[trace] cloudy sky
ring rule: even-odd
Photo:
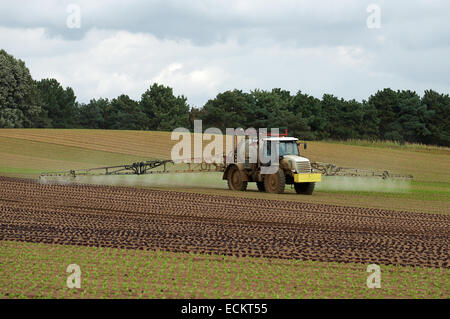
[[[25,61],[35,79],[53,77],[65,86],[72,86],[80,102],[87,102],[92,98],[105,97],[112,98],[124,93],[136,100],[154,82],[173,87],[176,94],[185,95],[192,106],[200,106],[220,92],[236,88],[248,91],[255,88],[268,89],[280,87],[295,93],[299,90],[317,97],[330,93],[346,98],[365,99],[379,89],[390,87],[394,89],[412,89],[422,94],[423,90],[431,88],[444,93],[450,93],[450,0],[368,0],[318,0],[314,1],[292,0],[225,0],[95,1],[58,0],[36,1],[13,1],[1,0],[0,5],[0,48]]]

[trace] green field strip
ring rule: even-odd
[[[381,265],[381,289],[369,289],[366,284],[368,274],[366,264],[303,261],[193,254],[158,251],[148,251],[25,243],[5,241],[0,241],[0,248],[0,297],[7,298],[260,298],[448,298],[450,294],[449,269],[393,266]],[[66,285],[67,276],[66,269],[69,264],[78,264],[81,269],[81,289],[69,289]]]
[[[41,173],[41,170],[37,169],[22,168],[6,167],[0,167],[0,173],[11,174],[18,174],[33,175],[37,175]]]

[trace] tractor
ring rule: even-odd
[[[255,182],[259,191],[277,194],[283,193],[286,185],[292,185],[297,194],[312,195],[316,182],[320,182],[324,176],[366,177],[388,179],[412,179],[413,175],[399,175],[385,170],[381,171],[368,169],[341,167],[334,164],[319,162],[312,162],[301,155],[301,149],[306,150],[306,143],[301,143],[296,137],[288,137],[286,129],[285,133],[274,135],[269,133],[251,137],[247,135],[238,143],[238,136],[235,135],[232,150],[228,155],[220,156],[220,160],[203,160],[199,162],[191,161],[187,163],[177,163],[168,159],[157,159],[129,164],[85,169],[54,172],[42,172],[40,178],[46,181],[50,181],[54,178],[69,177],[71,182],[80,176],[128,175],[167,174],[190,173],[222,173],[222,179],[227,181],[229,189],[236,191],[245,191],[249,182]],[[267,173],[266,167],[276,168],[271,173]],[[269,156],[273,150],[278,150],[274,156]],[[270,163],[273,158],[277,158],[275,163]],[[272,159],[267,162],[267,158]]]
[[[301,145],[303,145],[303,149],[307,149],[307,143],[302,143],[296,138],[292,137],[288,137],[286,133],[275,136],[268,134],[264,136],[256,138],[252,138],[247,136],[239,143],[235,143],[233,154],[229,154],[233,160],[228,159],[222,178],[227,181],[229,189],[237,191],[245,191],[249,182],[256,182],[258,191],[279,194],[284,192],[286,184],[293,185],[297,194],[312,195],[316,182],[320,182],[322,176],[320,172],[316,172],[311,166],[310,160],[300,155]],[[271,163],[262,163],[259,150],[260,146],[270,157],[271,149],[278,146],[279,163],[275,163],[278,167],[277,172],[272,174],[263,174],[263,168]],[[240,151],[245,153],[245,160],[241,162],[237,161],[237,155]],[[258,160],[254,161],[249,160],[252,156]]]

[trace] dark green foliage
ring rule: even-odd
[[[309,129],[304,131],[302,138],[311,140],[316,139],[320,139],[325,137],[325,131],[326,121],[323,113],[321,101],[315,97],[304,94],[302,94],[300,90],[293,98],[291,105],[292,111],[305,121]]]
[[[431,133],[424,138],[425,143],[429,144],[446,145],[450,145],[450,96],[447,94],[440,94],[432,90],[426,90],[421,102],[429,111],[427,123],[427,127],[430,132]]]
[[[203,122],[204,127],[216,127],[220,129],[224,132],[226,128],[253,128],[257,129],[262,128],[279,128],[281,129],[288,128],[291,133],[301,136],[310,136],[310,129],[306,121],[302,116],[300,112],[295,112],[292,106],[293,98],[288,91],[274,88],[271,92],[262,90],[255,90],[249,93],[244,93],[239,90],[228,91],[218,94],[216,98],[208,101],[205,105],[201,112],[196,111]]]
[[[103,129],[106,127],[104,119],[105,110],[109,107],[109,103],[108,99],[101,99],[97,100],[93,99],[87,104],[81,105],[80,110],[80,122],[81,126],[85,128],[98,129]]]
[[[324,132],[327,138],[344,140],[354,138],[359,138],[359,129],[362,124],[362,120],[364,115],[363,112],[362,104],[354,100],[346,101],[343,98],[339,99],[332,95],[324,94],[322,101],[322,108],[326,124],[325,125]]]
[[[349,139],[357,137],[361,137],[359,134],[359,130],[363,125],[363,117],[364,117],[362,104],[354,99],[349,101],[343,101],[341,105],[342,108],[340,109],[341,115],[340,122],[342,127],[341,131],[342,131],[341,139]]]
[[[359,135],[362,139],[369,140],[377,140],[379,135],[379,129],[380,121],[377,110],[374,105],[367,102],[363,100],[362,107],[362,121],[359,127]]]
[[[396,119],[396,112],[398,109],[398,97],[396,92],[388,88],[378,92],[370,97],[369,98],[368,102],[371,108],[377,110],[378,118],[380,122],[378,132],[378,138],[382,140],[386,140],[389,133],[392,129],[390,126]]]
[[[140,107],[147,117],[147,128],[151,130],[170,131],[178,127],[189,127],[190,122],[189,119],[189,107],[187,103],[187,99],[183,96],[174,97],[172,88],[159,85],[155,83],[141,96]]]
[[[203,112],[199,115],[201,120],[202,118],[204,127],[216,127],[220,129],[224,132],[226,128],[232,127],[235,128],[241,127],[242,128],[247,128],[246,124],[251,123],[254,117],[249,114],[252,108],[252,104],[250,96],[248,94],[238,90],[228,91],[218,94],[216,98],[208,101],[203,108]],[[229,126],[231,122],[236,126]]]
[[[11,127],[9,128],[35,127],[41,124],[40,116],[46,116],[39,105],[38,96],[35,84],[31,77],[30,73],[24,62],[15,58],[8,54],[4,50],[0,50],[0,128]]]
[[[287,128],[290,134],[297,136],[303,139],[312,139],[313,135],[307,119],[303,114],[301,109],[296,108],[294,101],[295,97],[291,96],[290,92],[285,90],[277,89],[273,89],[271,93],[273,95],[276,97],[278,107],[276,109],[281,119],[276,122],[280,125],[274,127]],[[270,125],[271,121],[275,121],[273,118],[277,115],[273,115],[268,119],[267,128],[271,127]]]
[[[432,134],[428,127],[430,126],[430,120],[435,112],[433,108],[440,108],[440,106],[434,106],[433,98],[431,92],[427,96],[429,105],[423,102],[420,97],[415,92],[407,90],[396,92],[390,89],[384,89],[383,91],[379,91],[374,95],[369,98],[368,107],[377,110],[379,121],[379,125],[378,138],[382,140],[390,140],[404,142],[413,142],[424,143],[430,140]],[[444,123],[449,121],[442,118],[434,122],[440,123]],[[445,130],[445,124],[441,127]],[[445,131],[441,132],[445,135]]]
[[[131,99],[126,95],[122,95],[117,98],[112,100],[104,109],[104,127],[107,129],[116,129],[139,130],[146,129],[147,118],[145,114],[140,107],[138,102]]]
[[[326,93],[321,100],[314,97],[303,94],[299,91],[295,96],[291,96],[289,92],[281,89],[273,89],[272,91],[256,90],[247,93],[237,90],[219,93],[216,98],[208,101],[202,109],[195,109],[193,116],[203,119],[205,127],[217,127],[223,130],[228,127],[235,128],[239,127],[248,128],[288,128],[290,135],[297,136],[303,139],[321,139],[326,138],[344,140],[350,139],[389,140],[404,142],[450,145],[449,129],[450,99],[448,95],[444,95],[428,90],[422,100],[414,91],[394,91],[390,89],[384,89],[371,96],[368,101],[359,102],[355,100],[345,100]]]
[[[72,128],[78,126],[79,116],[79,111],[76,105],[76,98],[72,88],[68,87],[65,90],[56,79],[42,79],[36,83],[40,98],[40,103],[47,116],[50,121],[50,127],[59,128]]]
[[[272,92],[257,90],[251,92],[253,99],[254,110],[257,111],[253,115],[252,121],[248,122],[248,125],[257,128],[281,128],[286,127],[286,121],[289,117],[293,117],[293,113],[289,111],[289,102],[283,94],[280,94],[280,91],[275,89]]]
[[[387,138],[393,140],[398,140],[404,142],[423,142],[430,133],[426,126],[426,123],[431,114],[431,112],[427,110],[426,106],[422,104],[421,99],[416,93],[408,90],[409,91],[403,91],[397,92],[398,96],[398,109],[395,110],[397,114],[396,119],[390,126],[391,132],[387,132]],[[392,136],[397,138],[389,138],[392,131]]]

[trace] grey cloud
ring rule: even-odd
[[[450,2],[442,0],[390,1],[384,0],[269,1],[265,0],[245,1],[230,0],[224,1],[192,0],[188,1],[163,0],[157,1],[116,0],[100,1],[52,0],[51,1],[4,1],[0,3],[0,33],[0,46],[25,60],[36,77],[55,76],[74,88],[82,101],[101,95],[115,96],[122,87],[136,99],[152,79],[163,79],[179,93],[187,95],[193,104],[200,105],[219,91],[235,88],[245,89],[283,87],[294,92],[298,89],[319,96],[327,92],[348,98],[362,99],[385,87],[413,89],[419,91],[430,88],[448,92],[450,88],[450,61]],[[66,6],[71,3],[79,4],[82,11],[82,29],[68,29],[66,25]],[[381,7],[381,29],[366,28],[367,6],[373,2]],[[215,85],[206,89],[202,77],[220,77]],[[174,71],[167,71],[176,62],[183,67]],[[122,85],[115,85],[111,79],[116,79]],[[43,29],[45,34],[33,31]],[[118,36],[121,31],[129,32]]]
[[[384,30],[396,41],[407,46],[416,45],[417,36],[423,41],[436,44],[449,43],[450,37],[448,37],[450,14],[450,4],[446,1],[429,0],[403,1],[367,1],[353,0],[335,1],[331,0],[323,1],[206,1],[202,0],[180,1],[169,0],[161,1],[119,1],[115,0],[103,1],[93,1],[57,0],[39,1],[26,0],[18,2],[5,1],[0,4],[0,25],[8,27],[45,27],[51,36],[62,36],[68,39],[81,39],[91,28],[150,33],[162,39],[188,39],[196,44],[206,45],[232,37],[244,42],[250,41],[255,38],[269,38],[279,41],[289,41],[300,47],[323,45],[370,45],[367,40],[365,23],[368,15],[366,9],[370,3],[380,4]],[[71,3],[77,3],[82,11],[82,29],[67,29],[66,24],[66,6]],[[245,7],[242,3],[249,3]]]
[[[365,5],[359,1],[345,1],[346,6],[336,6],[336,2],[330,0],[314,5],[307,1],[288,2],[292,5],[283,6],[283,2],[250,1],[250,8],[243,11],[238,9],[240,1],[94,1],[25,1],[0,4],[0,25],[11,27],[44,27],[53,35],[58,35],[68,38],[80,37],[93,28],[104,29],[127,30],[131,32],[143,32],[150,33],[160,38],[179,39],[188,39],[197,44],[207,44],[217,41],[225,41],[229,36],[245,41],[255,34],[262,37],[271,37],[281,40],[303,40],[298,42],[302,46],[330,41],[342,43],[360,33],[365,28]],[[67,18],[66,7],[70,3],[78,3],[82,11],[82,26],[80,30],[67,28],[65,23]],[[266,7],[267,11],[257,9]]]

